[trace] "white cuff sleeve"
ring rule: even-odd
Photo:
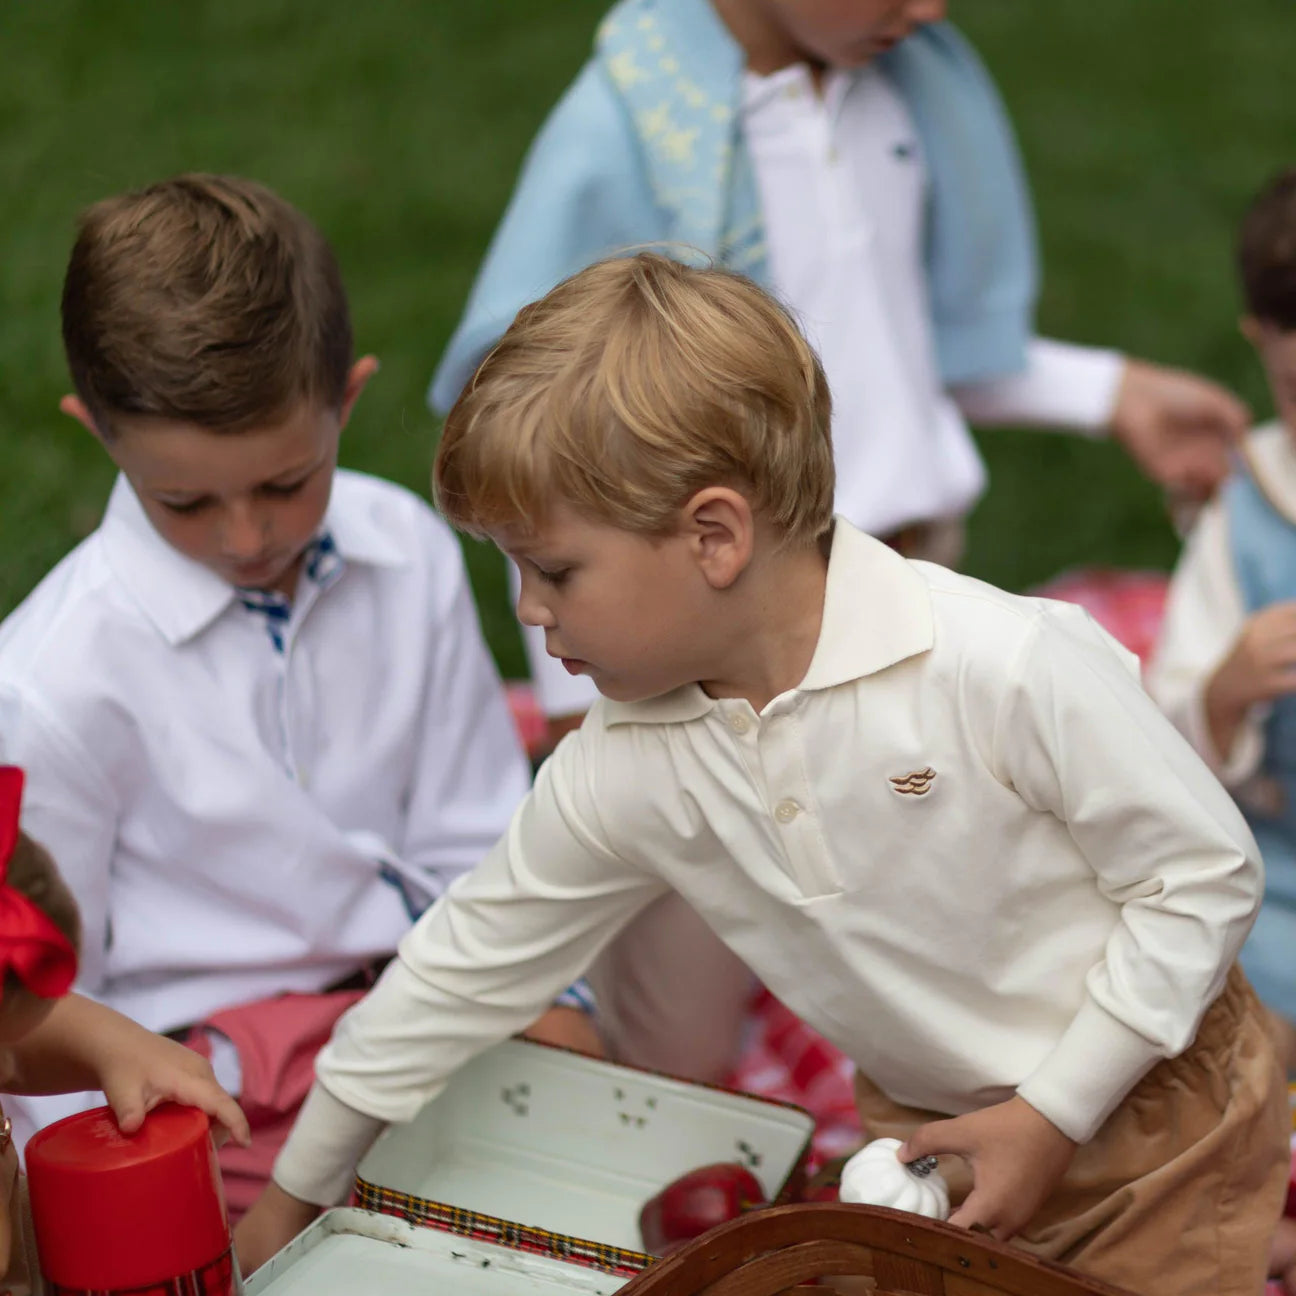
[[[1081,1143],[1087,1142],[1145,1073],[1165,1055],[1156,1045],[1115,1018],[1093,1000],[1088,999],[1045,1061],[1018,1087],[1018,1094],[1072,1140]]]
[[[384,1127],[384,1122],[359,1112],[335,1098],[317,1081],[310,1091],[274,1166],[273,1180],[286,1192],[302,1201],[325,1207],[343,1203],[350,1194],[357,1164]]]
[[[1063,428],[1096,436],[1104,433],[1110,424],[1126,362],[1119,352],[1036,338],[1028,346],[1026,368],[1019,373],[985,383],[954,388],[951,394],[968,422],[985,425],[1016,424]]]

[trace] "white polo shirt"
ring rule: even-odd
[[[327,570],[306,570],[286,619],[245,606],[232,586],[161,541],[124,478],[117,480],[101,527],[62,562],[0,627],[0,758],[28,770],[23,827],[50,849],[80,904],[84,930],[79,988],[155,1030],[168,1031],[227,1006],[283,991],[317,992],[371,959],[391,953],[419,910],[489,849],[527,789],[529,774],[492,661],[483,642],[458,542],[422,501],[394,484],[340,470],[324,522],[336,552]]]
[[[930,564],[909,562],[839,519],[835,528],[820,641],[804,680],[756,713],[744,699],[712,699],[694,685],[634,706],[602,700],[548,762],[503,840],[414,927],[376,990],[343,1019],[317,1065],[319,1081],[275,1172],[288,1192],[323,1204],[346,1190],[350,1169],[381,1121],[407,1121],[469,1057],[523,1025],[639,911],[668,888],[678,891],[785,1003],[841,1049],[897,1102],[958,1114],[1020,1094],[1073,1139],[1087,1140],[1149,1067],[1189,1045],[1253,920],[1263,881],[1255,844],[1233,801],[1141,689],[1135,662],[1075,606],[1012,596]]]

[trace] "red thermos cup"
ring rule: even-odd
[[[207,1115],[193,1108],[165,1105],[149,1113],[139,1133],[123,1136],[107,1106],[72,1116],[41,1129],[27,1144],[26,1160],[34,1228],[41,1270],[50,1296],[129,1292],[133,1296],[237,1296],[242,1293]]]

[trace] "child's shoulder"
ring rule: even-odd
[[[1296,438],[1280,421],[1276,420],[1251,430],[1240,448],[1246,472],[1237,474],[1221,494],[1226,512],[1234,507],[1242,490],[1252,484],[1272,509],[1289,522],[1296,523]]]
[[[414,491],[387,479],[351,470],[339,469],[335,476],[328,517],[331,527],[346,531],[346,537],[359,547],[388,545],[395,551],[424,563],[461,565],[462,555],[457,536],[427,501]]]
[[[928,583],[933,608],[933,657],[937,670],[956,673],[965,681],[979,679],[988,686],[1012,686],[1018,681],[1030,655],[1074,651],[1086,657],[1096,653],[1099,661],[1138,678],[1138,660],[1099,625],[1083,607],[1058,600],[1010,593],[984,581],[928,563],[914,563]]]
[[[100,531],[94,532],[57,563],[0,624],[0,680],[10,677],[39,661],[48,660],[51,654],[75,656],[92,650],[106,623],[129,616],[129,604],[105,554]]]

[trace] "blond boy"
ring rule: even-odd
[[[783,311],[749,281],[647,255],[592,266],[523,311],[452,410],[436,465],[440,503],[455,523],[494,538],[522,568],[521,619],[544,628],[549,653],[596,682],[603,699],[545,767],[505,839],[417,925],[374,993],[341,1021],[271,1185],[239,1233],[242,1259],[253,1265],[347,1187],[354,1163],[384,1122],[409,1120],[465,1060],[518,1027],[645,906],[676,890],[781,998],[858,1062],[861,1114],[874,1132],[901,1132],[910,1157],[933,1153],[966,1157],[974,1184],[952,1217],[1142,1292],[1258,1291],[1283,1179],[1282,1094],[1254,996],[1231,964],[1258,905],[1261,866],[1232,801],[1141,691],[1133,665],[1078,609],[1011,596],[929,564],[910,562],[831,514],[830,399],[819,362]]]

